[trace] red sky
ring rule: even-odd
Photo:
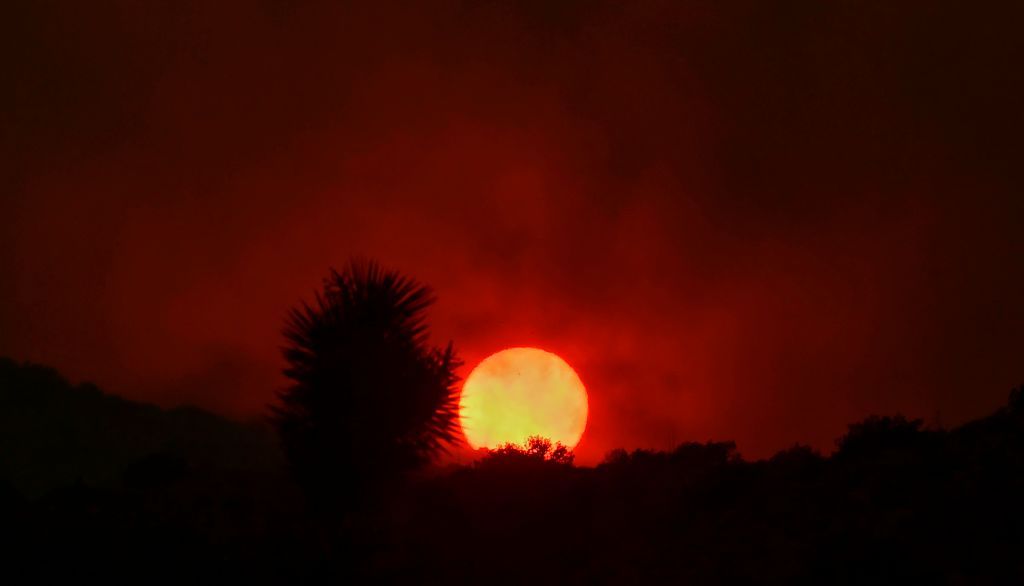
[[[88,379],[117,394],[167,405],[194,403],[238,417],[256,417],[280,385],[279,332],[287,307],[311,295],[328,269],[356,255],[373,257],[433,285],[440,298],[432,317],[437,342],[453,339],[469,365],[504,346],[535,345],[556,352],[575,366],[590,390],[591,416],[579,459],[593,463],[612,447],[667,447],[684,440],[735,439],[744,455],[758,458],[799,441],[827,451],[849,423],[872,413],[904,413],[949,426],[992,411],[1024,377],[1024,167],[1021,162],[1024,45],[1019,7],[948,2],[682,2],[431,2],[313,3],[172,1],[36,2],[0,20],[5,89],[0,102],[0,354],[54,365],[75,380]]]

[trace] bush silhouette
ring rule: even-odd
[[[921,429],[924,420],[918,419],[909,420],[901,415],[893,416],[871,416],[861,422],[848,425],[848,434],[837,440],[837,455],[841,457],[873,455],[885,450],[905,448],[912,446],[924,433]]]
[[[357,501],[396,479],[400,474],[428,461],[430,457],[457,439],[456,356],[450,344],[444,349],[430,347],[424,313],[434,300],[429,289],[413,280],[369,262],[352,261],[343,272],[332,271],[312,304],[303,303],[289,313],[284,332],[287,344],[282,350],[287,363],[284,373],[293,383],[279,395],[279,402],[272,407],[272,420],[278,431],[293,474],[317,504]]]
[[[574,454],[571,449],[559,442],[553,444],[549,439],[538,436],[530,436],[527,441],[525,446],[509,442],[489,451],[482,459],[477,462],[478,467],[486,468],[513,467],[541,465],[570,466],[574,463]]]

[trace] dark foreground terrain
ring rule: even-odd
[[[382,491],[373,501],[324,514],[310,509],[289,478],[273,434],[263,426],[234,423],[195,409],[163,410],[105,395],[90,385],[72,386],[51,369],[0,360],[0,563],[5,583],[42,583],[54,578],[101,584],[127,579],[140,583],[309,583],[322,581],[368,583],[584,583],[987,584],[1024,583],[1024,392],[1013,391],[1008,405],[988,417],[951,430],[929,430],[901,417],[872,418],[851,426],[830,458],[798,446],[764,461],[744,462],[730,443],[684,444],[671,452],[613,452],[596,468],[577,467],[537,445],[533,451],[508,450],[485,457],[473,466],[434,470]]]

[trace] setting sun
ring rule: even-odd
[[[524,445],[530,436],[539,436],[574,448],[584,432],[588,413],[588,402],[586,389],[575,371],[565,360],[554,354],[540,349],[520,347],[502,350],[481,361],[465,380],[460,400],[460,420],[467,439],[472,448],[493,448],[508,442]]]

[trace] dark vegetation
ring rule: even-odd
[[[459,435],[457,420],[458,392],[454,370],[458,365],[451,343],[444,349],[429,347],[425,311],[434,300],[429,288],[372,262],[352,261],[343,272],[332,271],[312,304],[304,303],[289,314],[284,333],[287,343],[283,351],[287,366],[284,373],[292,382],[272,408],[274,423],[280,435],[291,470],[318,513],[335,517],[372,505],[383,492],[400,483],[402,475],[425,464]]]
[[[683,444],[671,452],[616,450],[594,468],[573,467],[569,454],[541,441],[525,450],[507,446],[473,463],[407,479],[382,502],[363,509],[346,522],[360,533],[338,542],[287,475],[270,430],[234,423],[194,409],[166,411],[102,394],[90,385],[71,386],[51,369],[3,360],[0,364],[0,530],[6,575],[63,576],[76,579],[145,576],[144,581],[303,583],[324,577],[362,582],[551,583],[651,583],[954,584],[1021,583],[1024,568],[1024,391],[1014,391],[1008,405],[987,417],[948,431],[923,429],[919,420],[874,417],[852,426],[829,458],[799,445],[763,461],[744,462],[731,443]]]
[[[431,300],[428,289],[372,264],[355,264],[329,277],[315,302],[293,311],[286,326],[286,374],[292,382],[273,407],[271,426],[237,424],[197,409],[164,410],[106,395],[90,384],[73,386],[51,369],[0,359],[0,574],[19,583],[118,581],[149,583],[430,583],[933,584],[1024,584],[1024,387],[1011,392],[1009,403],[992,415],[951,430],[929,429],[903,417],[872,417],[850,426],[830,457],[797,445],[764,461],[745,462],[731,442],[685,443],[668,452],[615,450],[597,467],[576,467],[570,450],[541,438],[489,451],[469,466],[430,467],[430,459],[456,440],[454,351],[428,347],[424,313]]]

